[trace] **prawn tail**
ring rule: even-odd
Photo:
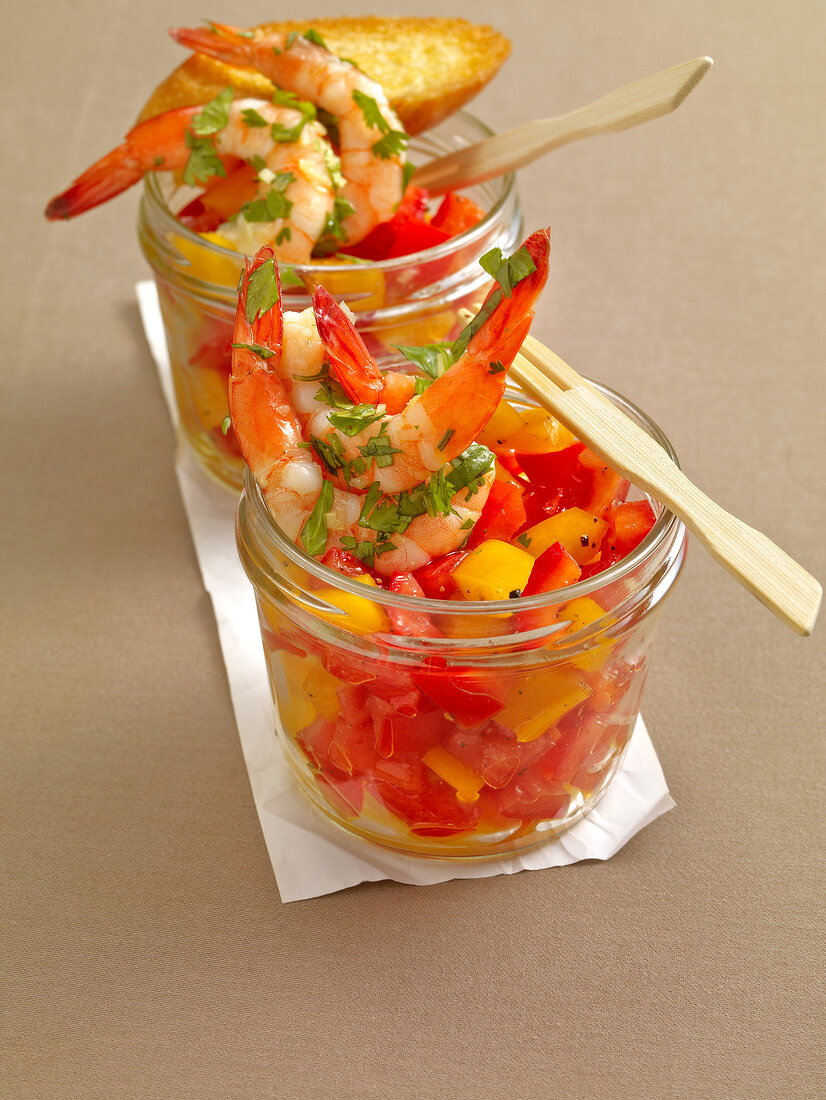
[[[232,348],[231,373],[228,392],[231,420],[246,462],[259,482],[265,481],[274,462],[301,443],[301,428],[276,369],[281,357],[283,322],[279,274],[273,251],[269,246],[263,246],[252,261],[247,258],[239,294]]]
[[[173,40],[196,53],[203,54],[232,65],[249,66],[252,62],[252,40],[238,28],[210,21],[207,27],[191,28],[170,28],[169,33]]]
[[[184,168],[189,155],[186,143],[186,132],[193,116],[203,108],[196,106],[173,109],[148,119],[134,127],[127,135],[123,143],[108,153],[79,176],[68,189],[51,200],[44,214],[48,220],[69,219],[110,200],[140,181],[147,172]]]
[[[505,340],[511,329],[526,316],[532,316],[530,312],[546,282],[548,274],[550,246],[550,229],[544,228],[534,232],[527,238],[522,247],[533,263],[535,269],[513,286],[509,297],[502,297],[497,306],[469,342],[467,351],[471,354],[485,354],[485,350],[491,350]],[[487,298],[500,292],[495,286]]]
[[[51,199],[45,210],[47,220],[66,220],[83,213],[111,199],[137,183],[143,176],[143,170],[133,161],[128,143],[124,143],[99,160],[84,172],[64,191]]]
[[[350,399],[357,403],[376,404],[381,398],[384,387],[384,379],[376,363],[350,319],[328,291],[322,285],[317,285],[312,296],[313,310],[317,328],[334,376],[344,389]]]

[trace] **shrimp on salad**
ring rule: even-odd
[[[50,220],[73,217],[111,198],[138,182],[148,171],[181,170],[187,183],[205,182],[212,176],[226,173],[221,158],[235,157],[257,165],[251,200],[238,217],[221,225],[217,231],[240,251],[256,251],[263,243],[276,242],[280,259],[291,263],[307,262],[334,209],[335,191],[329,168],[330,151],[323,127],[300,110],[255,99],[233,100],[230,88],[206,106],[174,109],[140,123],[128,133],[123,143],[85,171],[69,188],[50,202],[45,213]]]
[[[272,244],[279,259],[293,263],[307,262],[318,244],[341,246],[358,243],[377,223],[390,219],[404,191],[407,136],[380,86],[321,45],[317,35],[265,35],[212,24],[208,28],[171,30],[175,40],[197,51],[234,64],[256,67],[277,85],[271,102],[255,99],[234,100],[229,87],[207,105],[170,110],[135,126],[120,145],[95,163],[46,206],[48,220],[69,219],[111,199],[139,181],[148,172],[162,170],[182,171],[185,184],[212,186],[215,176],[226,176],[227,164],[239,159],[255,167],[251,197],[216,232],[241,252],[253,252],[264,243]],[[318,109],[337,131],[338,153],[334,151],[327,128],[317,118]]]
[[[340,194],[344,210],[352,210],[341,218],[342,242],[349,245],[361,241],[374,226],[391,218],[404,190],[407,135],[381,87],[352,64],[328,51],[317,34],[249,32],[213,22],[208,27],[171,29],[170,34],[180,45],[230,64],[255,68],[277,86],[305,99],[335,118],[339,136],[339,154],[344,184]]]
[[[510,260],[500,258],[494,287],[482,308],[453,345],[454,361],[399,413],[390,416],[381,401],[352,403],[332,372],[313,310],[282,314],[278,270],[271,248],[262,248],[253,261],[247,261],[239,295],[229,390],[230,417],[245,459],[277,524],[313,557],[337,547],[351,551],[382,575],[415,571],[431,559],[459,549],[479,517],[494,478],[493,455],[473,439],[494,412],[504,391],[507,371],[531,323],[533,305],[547,279],[549,240],[547,229],[534,233]],[[368,361],[362,366],[365,380],[374,384],[383,376]]]

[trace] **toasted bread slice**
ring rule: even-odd
[[[285,32],[306,30],[311,27],[317,30],[333,53],[351,60],[382,86],[408,133],[415,134],[434,126],[468,102],[492,79],[510,53],[510,41],[492,28],[452,18],[343,17],[261,24],[262,30]],[[272,84],[254,70],[237,68],[199,55],[192,55],[157,87],[141,111],[139,121],[174,108],[207,102],[230,84],[239,96],[271,97]]]

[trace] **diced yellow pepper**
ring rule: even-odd
[[[311,655],[309,671],[303,682],[303,689],[307,697],[312,703],[319,716],[328,721],[335,720],[341,709],[336,693],[342,682],[329,673],[317,657]]]
[[[235,288],[243,263],[243,257],[237,252],[237,261],[232,257],[222,255],[211,249],[173,234],[173,244],[190,263],[185,272],[194,278],[222,286]],[[203,233],[203,239],[227,249],[235,251],[233,244],[218,233]]]
[[[385,281],[384,274],[373,266],[354,263],[345,271],[321,271],[316,278],[337,300],[346,299],[349,308],[355,312],[382,308],[385,303]],[[342,260],[314,261],[320,265],[329,264],[340,265]]]
[[[520,410],[503,399],[477,440],[493,450],[512,450],[528,454],[542,454],[563,449],[576,443],[576,437],[555,418],[543,409],[532,407]]]
[[[313,593],[320,599],[344,611],[344,616],[329,612],[316,612],[320,617],[353,633],[364,635],[386,631],[389,627],[387,616],[381,605],[367,598],[363,598],[345,591],[326,587]],[[374,579],[369,575],[365,574],[352,579],[367,586],[378,587]]]
[[[605,611],[598,603],[589,597],[578,597],[562,606],[557,613],[557,619],[563,623],[571,623],[564,628],[563,634],[573,634],[605,616]],[[605,665],[610,655],[611,648],[617,643],[612,639],[606,639],[597,643],[590,651],[578,658],[574,662],[577,667],[586,671],[597,671]],[[606,625],[613,621],[608,619]]]
[[[521,548],[498,540],[489,540],[482,543],[458,563],[451,576],[466,600],[507,600],[513,590],[522,590],[527,583],[533,564],[533,557]]]
[[[307,675],[309,659],[282,650],[271,656],[274,678],[281,680],[277,675],[278,670],[283,674],[283,682],[277,682],[275,692],[278,703],[278,714],[286,733],[294,736],[313,722],[318,714],[312,700],[308,698],[304,690],[304,681]]]
[[[188,372],[186,376],[196,414],[202,426],[208,430],[221,426],[228,413],[228,380],[226,374],[210,368],[203,368]]]
[[[595,560],[599,552],[599,545],[608,527],[607,522],[576,507],[564,510],[540,522],[527,530],[520,540],[534,557],[538,557],[554,543],[559,542],[581,567]]]
[[[456,790],[458,800],[467,803],[477,802],[481,790],[484,785],[484,780],[441,746],[435,746],[427,751],[422,758],[423,763],[442,779]]]
[[[496,722],[513,731],[521,743],[534,740],[556,725],[569,712],[590,696],[593,690],[584,677],[573,668],[549,668],[534,675],[529,679],[520,678],[510,690],[505,706],[496,716]]]

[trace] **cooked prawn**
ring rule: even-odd
[[[318,287],[313,296],[313,316],[286,314],[284,336],[292,344],[282,360],[282,375],[308,438],[313,437],[334,448],[343,468],[349,468],[348,487],[363,490],[376,481],[383,493],[391,494],[412,488],[464,452],[490,418],[504,394],[508,369],[530,326],[533,315],[531,309],[548,275],[549,231],[541,229],[530,236],[523,246],[535,269],[517,284],[508,298],[494,286],[480,312],[482,319],[459,358],[419,396],[412,396],[413,380],[407,377],[409,398],[395,415],[386,411],[385,391],[392,388],[394,401],[401,388],[397,376],[380,372],[349,317],[328,292]],[[329,419],[330,407],[324,405],[325,361],[350,398],[378,408],[358,434],[338,429]],[[393,462],[381,462],[381,455],[393,455]],[[365,464],[364,456],[375,455]]]
[[[339,154],[345,182],[340,195],[353,210],[340,220],[344,243],[356,244],[376,225],[389,219],[403,194],[407,137],[381,86],[349,62],[337,57],[317,42],[301,35],[245,31],[212,22],[208,27],[171,29],[173,39],[190,49],[234,65],[254,67],[278,87],[297,94],[335,117],[339,133]]]
[[[271,249],[263,248],[246,267],[239,296],[229,393],[231,418],[241,449],[273,516],[288,535],[316,557],[332,547],[348,548],[373,561],[377,572],[410,571],[461,546],[484,506],[494,475],[490,453],[472,441],[493,413],[504,391],[506,372],[530,325],[532,306],[547,276],[548,232],[539,230],[519,251],[524,268],[513,285],[495,287],[464,339],[466,350],[421,396],[413,397],[399,414],[389,416],[381,403],[352,404],[332,389],[326,351],[314,311],[282,314],[278,273]],[[448,420],[453,425],[438,442],[436,434]]]
[[[307,262],[333,211],[335,190],[327,165],[331,151],[322,126],[295,109],[256,99],[229,100],[228,96],[220,106],[218,119],[208,137],[198,139],[198,119],[204,115],[204,106],[175,109],[140,123],[127,134],[125,142],[86,170],[71,186],[49,203],[45,215],[51,220],[70,218],[112,198],[140,180],[149,171],[186,169],[195,150],[201,150],[201,168],[196,164],[191,170],[224,174],[218,158],[234,156],[257,164],[258,209],[252,203],[235,218],[219,226],[219,233],[241,251],[254,251],[264,243],[275,242],[279,258],[290,263]],[[274,130],[295,135],[292,140],[276,140]]]
[[[450,496],[443,515],[432,515],[424,511],[390,537],[362,522],[367,496],[333,486],[305,444],[302,425],[277,370],[283,355],[284,324],[281,311],[278,270],[271,247],[262,247],[253,261],[247,260],[240,290],[234,334],[229,396],[230,417],[245,459],[261,489],[268,508],[286,535],[317,557],[334,547],[357,548],[363,556],[372,545],[376,570],[384,575],[417,569],[433,557],[448,553],[460,546],[481,512],[494,476],[492,467],[478,472],[471,485],[467,481]],[[265,307],[255,309],[262,296],[261,285],[256,286],[255,303],[250,297],[250,280],[263,268]],[[307,530],[314,517],[316,528],[323,527],[323,538]]]

